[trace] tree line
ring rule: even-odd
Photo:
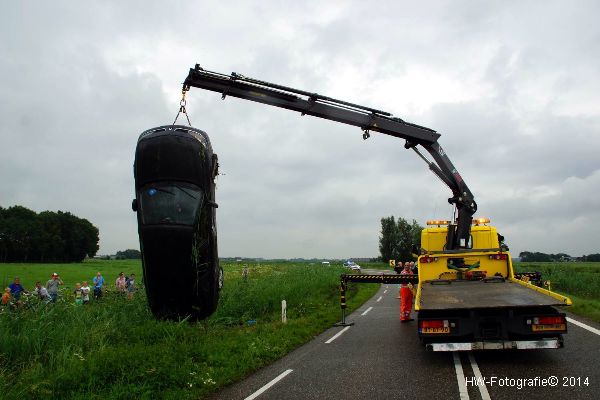
[[[523,262],[559,262],[570,261],[593,262],[600,262],[600,254],[594,254],[584,255],[580,257],[573,257],[565,253],[549,254],[538,252],[522,251],[524,252],[519,253],[520,260]]]
[[[133,249],[127,249],[123,251],[117,251],[116,256],[115,258],[119,260],[132,259],[141,259],[141,253],[139,250]]]
[[[412,222],[400,217],[396,220],[393,216],[381,218],[381,235],[379,238],[379,247],[381,260],[388,263],[388,260],[405,261],[413,260],[412,252],[413,245],[420,249],[421,230],[424,228],[418,224],[413,218]]]
[[[57,211],[59,212],[45,211],[38,213],[19,205],[6,208],[0,207],[0,262],[81,262],[86,256],[93,257],[99,249],[99,230],[87,220],[76,216],[68,212]]]

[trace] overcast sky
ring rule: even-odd
[[[130,207],[134,192],[132,165],[137,138],[143,130],[171,123],[177,113],[181,84],[193,64],[227,74],[233,72],[389,111],[397,117],[438,130],[441,143],[471,189],[479,205],[478,215],[489,217],[503,235],[515,255],[525,250],[581,255],[600,251],[600,40],[600,3],[594,1],[436,2],[364,1],[148,2],[4,1],[0,18],[0,206],[20,204],[37,211],[62,209],[88,219],[100,229],[100,255],[138,246],[136,218]],[[192,124],[208,133],[221,164],[217,193],[220,256],[293,257],[364,257],[377,255],[381,217],[392,215],[416,220],[423,225],[430,218],[449,218],[453,212],[446,199],[452,194],[400,140],[376,133],[363,142],[360,129],[234,98],[221,101],[219,94],[192,88],[187,100]]]

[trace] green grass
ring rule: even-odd
[[[542,273],[543,280],[550,281],[552,290],[570,297],[573,301],[573,305],[568,310],[574,313],[585,316],[600,323],[600,263],[588,262],[556,262],[546,263],[537,262],[533,263],[514,263],[515,272],[534,271],[538,271]]]
[[[387,263],[379,262],[359,262],[361,263],[357,263],[361,266],[362,269],[374,269],[381,270],[389,272],[394,272],[393,268]]]
[[[210,318],[198,323],[157,321],[150,314],[143,291],[138,292],[132,302],[109,293],[101,302],[93,302],[86,306],[75,306],[67,293],[62,302],[49,307],[34,303],[31,308],[12,311],[6,310],[0,314],[0,398],[93,399],[169,398],[186,399],[201,398],[271,362],[314,337],[339,319],[339,274],[346,271],[340,267],[325,268],[302,264],[271,263],[251,266],[248,282],[241,279],[242,265],[225,264],[226,282],[217,312]],[[52,271],[60,272],[66,285],[92,278],[97,270],[101,271],[111,287],[118,272],[142,274],[139,262],[103,261],[60,265],[0,264],[0,276],[20,276],[28,289],[35,280],[45,281]],[[354,309],[374,294],[379,285],[351,285],[348,297],[349,308]],[[283,298],[288,304],[288,324],[280,322],[280,303]]]
[[[573,302],[572,306],[566,309],[572,313],[584,316],[597,322],[600,322],[600,300],[596,299],[592,299],[582,298],[568,293],[562,292],[558,292],[564,295],[569,297]]]

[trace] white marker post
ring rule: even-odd
[[[287,305],[286,300],[282,300],[282,308],[281,315],[282,323],[287,323]]]

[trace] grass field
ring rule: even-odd
[[[217,312],[210,318],[199,323],[157,321],[150,314],[143,291],[138,292],[132,301],[110,293],[100,301],[84,306],[75,306],[66,289],[61,302],[49,307],[34,302],[26,309],[6,310],[0,314],[0,398],[87,399],[154,399],[158,398],[197,399],[239,379],[282,356],[329,327],[340,318],[338,284],[343,268],[284,263],[251,265],[249,279],[244,282],[241,277],[242,265],[225,264],[226,283]],[[0,264],[0,277],[7,283],[17,274],[29,290],[37,279],[45,283],[52,272],[59,272],[67,287],[92,277],[100,270],[112,288],[118,272],[134,273],[141,278],[140,262],[124,261],[96,261],[79,264],[46,265],[28,264]],[[349,294],[349,308],[353,309],[372,296],[378,285],[353,285]],[[288,302],[288,324],[281,324],[280,314],[282,298]]]
[[[574,313],[585,316],[594,320],[600,322],[600,263],[594,262],[554,262],[550,263],[514,263],[515,271],[519,272],[530,271],[540,271],[544,280],[550,281],[552,290],[570,297],[573,301],[573,305],[565,309]]]
[[[359,262],[361,263],[357,263],[361,266],[362,269],[373,269],[382,270],[382,273],[386,271],[390,273],[394,272],[393,268],[387,263],[379,262]]]

